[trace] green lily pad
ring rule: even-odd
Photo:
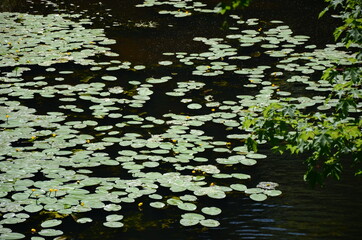
[[[269,196],[273,197],[281,195],[283,193],[279,190],[265,190],[263,193]]]
[[[103,225],[110,228],[120,228],[124,226],[125,225],[121,222],[114,221],[110,222],[104,222]]]
[[[249,196],[252,200],[257,201],[263,201],[267,199],[267,195],[260,193],[255,193],[253,194],[252,194]]]
[[[62,222],[61,220],[57,219],[51,219],[53,220],[48,220],[41,223],[41,227],[46,228],[48,228],[60,225]]]
[[[91,222],[94,221],[90,218],[84,217],[86,218],[81,218],[77,219],[77,223],[81,223],[82,224]]]
[[[230,187],[235,190],[239,191],[243,191],[247,190],[247,187],[245,185],[241,184],[231,184]]]
[[[12,232],[8,233],[4,233],[0,235],[0,238],[6,240],[10,240],[21,239],[25,238],[25,235],[20,233]]]
[[[210,219],[204,219],[206,220],[201,220],[200,223],[202,226],[209,227],[217,227],[221,224],[216,220]]]
[[[156,208],[161,208],[165,207],[166,204],[162,202],[152,202],[151,201],[150,206]]]
[[[202,105],[195,103],[193,103],[186,106],[190,109],[201,109],[202,107]]]
[[[108,215],[106,218],[106,219],[108,222],[119,221],[123,219],[123,215],[113,214],[112,215]]]
[[[176,206],[180,209],[187,211],[192,211],[196,210],[197,206],[195,204],[191,203],[184,203],[182,202],[180,203]]]
[[[32,213],[41,211],[43,208],[43,206],[41,205],[31,204],[24,207],[25,212],[26,211]]]
[[[180,224],[183,226],[187,226],[185,227],[197,225],[200,221],[201,220],[195,219],[187,219],[183,218],[180,220]]]
[[[209,215],[218,215],[223,211],[219,208],[215,207],[205,207],[201,209],[202,212]]]
[[[60,230],[50,229],[43,229],[37,233],[40,234],[38,235],[49,237],[59,236],[63,234],[64,233]]]

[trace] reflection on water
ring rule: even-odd
[[[171,215],[158,216],[159,211],[154,211],[138,213],[136,208],[128,210],[135,213],[133,221],[140,225],[123,232],[110,230],[106,232],[97,232],[98,228],[74,229],[74,239],[138,239],[247,239],[290,240],[294,239],[307,240],[359,239],[362,212],[359,199],[362,195],[360,188],[361,180],[348,175],[340,182],[329,183],[325,188],[309,189],[302,180],[304,167],[300,164],[303,160],[267,154],[272,157],[260,161],[257,167],[252,170],[254,185],[261,181],[271,181],[278,182],[283,193],[282,197],[269,199],[264,203],[256,203],[240,194],[233,194],[224,201],[212,203],[224,210],[217,220],[221,223],[220,227],[213,229],[198,227],[182,228]],[[152,8],[135,9],[135,1],[92,0],[70,1],[59,2],[58,8],[71,10],[76,12],[86,11],[96,23],[94,27],[101,26],[106,29],[107,36],[118,41],[112,50],[118,53],[120,61],[127,60],[133,63],[147,65],[149,69],[144,75],[124,75],[122,79],[150,77],[159,70],[155,69],[155,63],[164,59],[163,52],[188,52],[203,51],[206,46],[193,42],[193,38],[198,36],[211,37],[224,36],[225,30],[222,26],[225,16],[197,15],[191,18],[178,19],[168,16],[161,16]],[[294,0],[254,0],[250,7],[241,14],[247,18],[259,18],[264,21],[273,20],[282,20],[298,34],[310,35],[314,44],[322,45],[331,40],[331,34],[335,26],[332,19],[317,20],[318,13],[325,5],[319,0],[298,1]],[[149,111],[161,115],[165,109],[172,109],[173,103],[159,97],[154,101],[163,102],[164,106],[159,107],[151,101]],[[10,11],[18,7],[20,1],[4,0],[0,4],[1,11]],[[188,80],[192,77],[178,70],[178,75],[173,78],[180,80]],[[153,224],[142,223],[146,218],[159,222]],[[157,24],[157,28],[141,25],[151,22]],[[220,92],[220,98],[226,96],[225,92]],[[229,89],[230,94],[238,89]],[[161,217],[167,220],[159,221]],[[111,28],[115,25],[121,27]]]

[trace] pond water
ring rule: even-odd
[[[362,182],[347,169],[341,181],[328,181],[325,187],[312,189],[303,180],[303,156],[282,156],[274,154],[265,147],[257,154],[247,151],[244,145],[248,132],[239,123],[249,114],[258,114],[258,108],[273,100],[288,96],[298,98],[301,102],[315,100],[310,106],[323,110],[323,97],[329,86],[317,81],[332,58],[345,58],[349,54],[333,46],[332,33],[339,21],[326,16],[318,21],[317,15],[326,5],[320,0],[254,0],[248,8],[221,15],[216,13],[217,0],[204,1],[80,0],[16,0],[1,3],[0,40],[0,91],[1,128],[0,177],[0,239],[71,239],[75,240],[156,239],[299,239],[303,240],[360,239]],[[270,191],[257,186],[261,181],[280,184],[275,190]]]

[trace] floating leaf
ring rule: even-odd
[[[263,193],[269,196],[273,197],[281,195],[283,193],[279,190],[265,190]]]
[[[210,219],[204,219],[206,220],[202,220],[201,219],[200,224],[206,227],[217,227],[221,224],[216,220]]]
[[[202,212],[209,215],[218,215],[223,211],[219,208],[215,207],[205,207],[201,209]]]
[[[197,219],[187,219],[183,218],[180,220],[180,224],[183,226],[187,226],[185,227],[189,226],[193,226],[196,225],[201,221]]]
[[[186,106],[190,109],[201,109],[202,107],[202,105],[195,103],[193,103]]]
[[[108,215],[106,218],[106,219],[108,222],[119,221],[123,219],[123,215],[113,214],[112,215]]]
[[[30,204],[32,205],[28,205],[24,207],[24,210],[31,213],[37,212],[42,210],[43,208],[43,206],[42,205]]]
[[[57,219],[51,219],[53,220],[48,220],[41,223],[41,227],[46,228],[48,228],[60,225],[62,222],[61,220]]]
[[[191,203],[186,203],[180,202],[182,203],[177,204],[177,207],[180,209],[188,211],[192,211],[196,210],[197,206],[195,204]]]
[[[88,223],[94,221],[90,218],[79,218],[78,220],[77,218],[77,223],[82,223],[80,224]]]
[[[243,191],[247,190],[247,187],[245,185],[241,184],[231,184],[230,187],[235,190],[239,191]]]
[[[0,238],[4,240],[10,240],[21,239],[25,238],[25,235],[20,233],[11,232],[9,233],[4,233],[0,235]]]
[[[104,222],[103,225],[107,227],[114,228],[120,228],[124,226],[125,225],[121,222],[113,221],[111,222]]]
[[[63,234],[64,233],[60,230],[50,229],[43,229],[37,233],[42,236],[52,237],[55,236],[59,236]]]
[[[152,202],[151,201],[150,206],[156,208],[161,208],[165,207],[166,204],[162,202]]]
[[[249,196],[252,200],[257,201],[263,201],[267,199],[267,195],[260,193],[255,193],[253,194],[252,194]]]

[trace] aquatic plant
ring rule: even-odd
[[[290,28],[280,21],[274,20],[264,26],[259,19],[243,19],[232,14],[228,19],[233,26],[224,37],[216,38],[199,36],[193,39],[195,43],[203,44],[207,50],[198,52],[165,52],[152,66],[117,60],[110,47],[115,41],[106,37],[102,29],[87,28],[92,21],[80,15],[64,14],[45,16],[15,13],[0,13],[1,23],[11,27],[0,34],[6,41],[1,43],[0,67],[2,71],[0,89],[1,144],[0,155],[0,210],[3,215],[0,221],[2,239],[42,238],[66,235],[62,228],[63,222],[70,220],[75,224],[98,224],[111,228],[121,228],[128,225],[129,207],[141,214],[147,210],[167,211],[171,209],[181,213],[177,220],[183,227],[190,226],[218,227],[221,223],[223,209],[213,203],[227,200],[230,195],[235,195],[244,201],[263,201],[281,194],[276,183],[269,182],[252,185],[248,172],[269,156],[246,149],[254,129],[247,127],[248,116],[257,117],[269,103],[293,101],[299,110],[314,106],[323,111],[328,108],[321,96],[301,97],[282,84],[300,85],[314,91],[325,91],[333,87],[326,80],[314,81],[311,75],[332,65],[333,59],[339,58],[343,64],[349,61],[350,53],[337,49],[341,45],[332,45],[325,49],[318,49],[313,45],[307,45],[308,36],[295,36]],[[27,233],[14,233],[11,224],[20,224],[30,217],[38,218],[39,225]],[[149,106],[157,93],[167,99],[156,115]],[[271,66],[259,66],[254,60],[262,55],[277,64]],[[239,90],[222,96],[216,92],[226,86]],[[177,71],[188,71],[192,79],[177,79]],[[147,71],[156,67],[166,71],[150,76]],[[31,32],[21,40],[17,34],[29,28]],[[258,52],[248,53],[249,46],[255,48]],[[185,9],[191,2],[179,2]],[[192,9],[198,13],[197,6],[201,3],[194,3]],[[101,213],[103,219],[98,219],[94,212]],[[174,0],[172,7],[181,8]],[[221,133],[216,135],[207,126]],[[181,108],[177,111],[173,104],[178,104]],[[134,79],[139,72],[142,77]]]

